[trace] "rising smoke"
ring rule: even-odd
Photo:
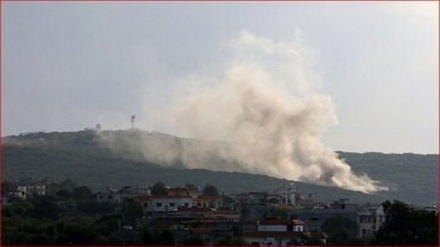
[[[320,83],[315,67],[316,54],[303,40],[301,34],[297,32],[293,41],[285,42],[276,42],[245,31],[238,38],[230,43],[229,47],[233,54],[232,61],[221,76],[192,76],[190,82],[184,82],[185,94],[174,101],[172,108],[167,115],[168,121],[173,121],[177,132],[181,135],[201,140],[223,140],[225,144],[219,145],[207,142],[171,144],[162,149],[154,149],[158,153],[156,157],[169,157],[161,163],[168,163],[178,158],[186,168],[203,168],[215,170],[240,171],[268,175],[287,179],[343,188],[368,193],[388,189],[365,175],[357,175],[352,172],[350,166],[338,158],[336,153],[323,144],[322,137],[327,127],[337,123],[337,119],[331,97],[315,93]],[[141,147],[144,151],[146,157],[151,157],[152,148],[146,144]],[[209,162],[220,159],[225,162]],[[162,161],[158,158],[154,161]]]

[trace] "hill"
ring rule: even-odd
[[[69,178],[80,184],[89,186],[96,190],[100,190],[109,185],[120,187],[126,185],[134,185],[143,186],[150,185],[159,180],[173,186],[188,183],[194,183],[202,186],[208,183],[215,185],[222,191],[229,193],[245,191],[270,191],[277,187],[291,181],[261,175],[224,171],[214,171],[203,169],[187,169],[182,166],[183,160],[178,148],[187,145],[213,145],[219,149],[224,149],[224,143],[185,139],[155,132],[138,131],[108,131],[101,134],[112,135],[114,146],[103,145],[94,131],[35,133],[3,137],[3,172],[4,180],[16,180],[27,177],[48,178],[58,181]],[[348,198],[352,201],[361,202],[381,202],[387,199],[396,199],[418,205],[431,205],[436,203],[436,195],[437,155],[402,154],[358,153],[339,152],[340,157],[346,160],[356,173],[364,173],[388,186],[392,190],[369,195],[332,187],[321,186],[299,182],[294,182],[298,191],[304,193],[312,193],[316,200],[330,201],[340,198]],[[154,147],[177,150],[172,156],[168,157],[166,164],[159,165],[159,159],[153,148],[142,152],[134,147],[141,142],[154,143]],[[226,164],[225,167],[234,167],[234,161],[216,159],[211,158],[209,162]],[[139,139],[139,135],[147,138]]]

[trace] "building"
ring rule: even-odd
[[[295,184],[291,183],[279,187],[274,191],[275,193],[276,194],[281,196],[282,197],[281,204],[288,205],[295,205],[296,203],[296,195],[294,185]]]
[[[95,195],[96,201],[102,203],[102,202],[109,203],[114,203],[118,204],[122,202],[123,200],[123,195],[116,190],[109,188],[109,191],[107,192],[101,192],[99,191],[95,193]]]
[[[317,231],[313,232],[304,232],[304,222],[300,220],[291,220],[275,218],[268,218],[257,222],[257,231],[245,232],[242,235],[244,240],[251,245],[260,246],[280,246],[301,245],[309,243],[320,244],[326,244],[327,236],[325,233]]]
[[[185,187],[176,187],[167,189],[167,195],[174,196],[174,195],[183,196],[190,196],[195,199],[196,198],[201,194],[201,191],[199,187],[192,184],[186,184]]]
[[[47,181],[41,181],[37,180],[34,178],[27,178],[20,180],[17,185],[17,183],[8,185],[7,192],[5,190],[5,194],[10,198],[13,199],[17,199],[24,200],[35,195],[41,196],[46,195],[47,185]]]
[[[114,203],[118,204],[123,202],[124,199],[129,198],[134,198],[134,199],[141,196],[149,196],[150,192],[149,188],[145,187],[131,186],[123,186],[122,188],[118,190],[111,187],[108,187],[108,191],[106,192],[99,192],[95,193],[95,197],[97,202],[101,202]]]
[[[202,195],[197,197],[196,202],[197,207],[208,208],[217,208],[222,206],[222,198],[223,197],[219,196]]]
[[[305,231],[321,231],[321,228],[325,221],[330,218],[340,216],[347,218],[353,221],[353,222],[357,222],[357,214],[360,208],[358,204],[354,203],[349,203],[347,199],[341,199],[327,205],[322,204],[318,204],[311,207],[303,208],[296,208],[290,212],[289,217],[292,219],[299,219],[305,222]]]
[[[385,216],[383,208],[380,204],[380,206],[367,205],[363,207],[362,207],[358,213],[357,214],[357,222],[359,226],[359,235],[358,235],[360,238],[373,237],[375,233],[385,221]]]
[[[268,218],[262,221],[257,221],[257,229],[258,231],[269,232],[267,231],[274,232],[303,232],[304,228],[304,222],[300,220],[291,220],[275,218]]]
[[[194,200],[191,196],[187,195],[159,195],[157,196],[151,196],[147,204],[146,203],[147,207],[146,211],[163,212],[172,211],[176,211],[180,207],[193,207],[195,204]]]

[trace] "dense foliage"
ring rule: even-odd
[[[58,184],[54,183],[49,186],[50,189],[47,195],[40,196],[36,195],[31,196],[25,200],[16,199],[8,205],[3,205],[2,224],[2,237],[3,245],[41,245],[100,244],[105,243],[112,244],[121,244],[122,242],[110,234],[124,221],[122,216],[128,212],[123,208],[117,214],[115,205],[108,203],[97,202],[92,195],[90,188],[83,186],[76,186],[70,179]]]
[[[327,219],[322,225],[321,230],[327,233],[329,237],[329,243],[332,245],[348,245],[357,244],[360,240],[357,239],[358,232],[359,228],[358,224],[354,221],[346,217],[342,216],[334,216]]]
[[[167,190],[166,186],[163,182],[159,181],[155,183],[154,184],[151,189],[151,194],[156,196],[161,195],[167,195]]]
[[[203,240],[197,237],[181,240],[176,240],[173,234],[169,229],[143,223],[137,230],[133,226],[139,225],[137,221],[143,218],[144,214],[142,205],[138,201],[126,197],[121,204],[115,204],[104,202],[97,202],[89,187],[83,186],[77,186],[72,180],[68,179],[58,183],[49,184],[47,195],[30,195],[25,200],[15,199],[7,205],[3,205],[2,220],[2,245],[53,245],[57,246],[68,245],[157,245],[173,245],[177,244],[192,245],[203,245]],[[225,245],[245,243],[237,239],[222,239],[221,244]],[[5,182],[3,188],[7,187]]]
[[[386,219],[385,222],[376,234],[373,244],[386,245],[425,245],[438,246],[438,216],[435,212],[423,210],[418,210],[411,207],[409,205],[399,201],[387,201],[382,204],[386,215]]]
[[[214,185],[208,184],[203,188],[202,194],[204,195],[211,196],[219,196],[219,193],[217,189]]]

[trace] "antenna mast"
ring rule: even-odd
[[[131,118],[131,129],[134,129],[135,119],[135,115],[132,115]]]

